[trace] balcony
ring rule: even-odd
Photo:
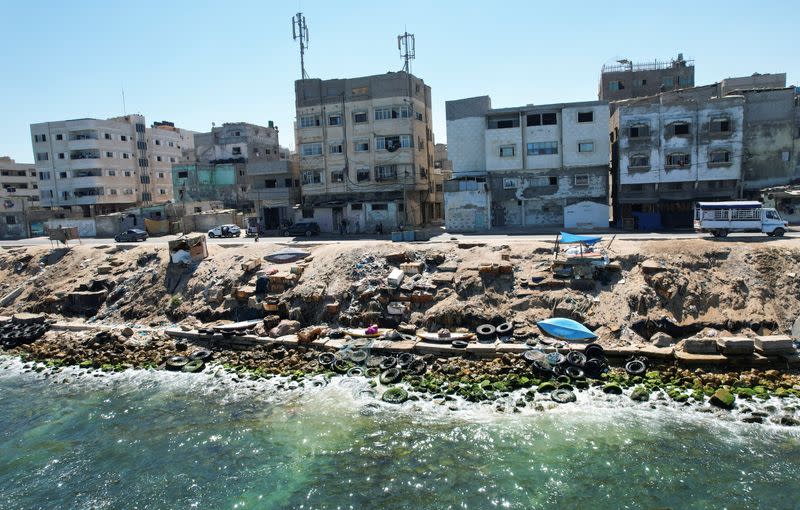
[[[100,151],[95,149],[96,150],[70,150],[70,160],[98,159],[100,158]]]

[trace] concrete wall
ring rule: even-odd
[[[563,144],[563,166],[568,167],[608,165],[610,146],[608,132],[608,121],[610,116],[608,103],[575,107],[565,107],[562,111],[560,116]],[[578,143],[587,141],[594,143],[594,151],[586,153],[578,152]],[[578,113],[590,111],[593,113],[593,122],[578,122]]]
[[[474,232],[488,229],[490,224],[489,213],[489,200],[484,183],[477,183],[473,190],[459,190],[455,187],[453,191],[445,191],[444,197],[445,211],[445,224],[447,232]]]
[[[96,237],[96,228],[95,221],[92,217],[85,219],[60,219],[48,220],[46,223],[46,228],[67,228],[78,227],[78,232],[80,237]]]
[[[589,201],[582,201],[568,206],[564,208],[564,227],[574,229],[604,229],[609,227],[609,208],[608,204]]]
[[[744,139],[745,157],[743,161],[744,186],[746,190],[753,191],[772,186],[787,184],[795,177],[796,157],[794,142],[796,136],[795,119],[794,90],[790,88],[786,89],[742,92],[746,100],[744,112],[744,119],[746,126]]]

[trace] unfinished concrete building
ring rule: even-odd
[[[553,104],[493,109],[488,95],[447,102],[448,156],[453,165],[453,182],[445,186],[446,224],[451,230],[481,230],[487,227],[537,227],[600,228],[608,226],[608,178],[609,144],[607,129],[609,114],[608,103],[601,101]]]
[[[13,159],[7,156],[2,156],[0,159],[0,187],[6,196],[15,197],[22,197],[27,201],[29,206],[38,206],[39,199],[38,180],[35,165],[23,163],[18,163]]]
[[[419,78],[405,72],[391,72],[384,74],[354,78],[325,80],[309,79],[295,81],[297,119],[295,139],[300,158],[303,205],[297,219],[314,219],[325,232],[338,230],[342,220],[346,220],[349,231],[373,231],[380,226],[387,231],[401,225],[408,227],[420,226],[440,218],[442,207],[436,203],[436,180],[433,176],[433,143],[431,109],[431,89]]]
[[[602,66],[598,94],[599,100],[614,101],[649,96],[662,92],[694,86],[695,69],[693,60],[684,60],[683,55],[679,53],[677,58],[667,61],[658,61],[636,63],[626,59],[619,60],[614,64]]]
[[[706,89],[699,87],[696,94],[683,91],[618,102],[610,123],[612,146],[612,201],[618,226],[629,229],[654,230],[691,226],[694,203],[699,200],[725,200],[741,196],[745,98],[741,96],[718,97],[709,95],[713,84]]]

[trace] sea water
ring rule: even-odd
[[[774,425],[747,424],[678,406],[631,403],[625,396],[587,397],[543,411],[527,406],[518,413],[496,411],[496,404],[410,402],[397,406],[376,400],[365,378],[340,378],[312,383],[242,380],[218,370],[200,374],[136,371],[102,375],[73,368],[47,375],[25,370],[19,360],[0,359],[0,509],[130,509],[205,508],[209,509],[288,508],[318,509],[373,508],[593,508],[709,509],[800,508],[800,430]]]

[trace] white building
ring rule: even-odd
[[[38,180],[35,165],[31,164],[19,163],[7,156],[2,156],[0,159],[0,187],[4,193],[3,196],[12,197],[24,197],[28,202],[30,206],[37,206],[39,201]]]
[[[567,226],[571,228],[608,227],[608,183],[609,143],[607,131],[609,112],[608,103],[600,101],[525,106],[492,110],[489,96],[482,96],[446,102],[447,115],[448,155],[453,165],[453,179],[458,183],[445,186],[445,216],[448,229],[456,231],[508,226],[516,227]]]
[[[170,158],[180,157],[181,148],[193,145],[192,134],[162,123],[148,130],[142,115],[127,115],[109,119],[79,119],[32,124],[30,128],[36,169],[39,181],[40,205],[47,208],[80,206],[86,216],[115,212],[141,203],[166,202],[171,196]]]
[[[744,97],[736,95],[709,98],[686,91],[618,102],[610,123],[613,148],[612,168],[615,188],[612,194],[617,219],[621,226],[648,230],[691,226],[694,203],[700,200],[720,200],[740,197],[742,190],[743,129]]]
[[[434,169],[431,106],[431,89],[420,79],[403,71],[355,78],[329,80],[309,79],[296,81],[296,141],[301,163],[302,217],[316,220],[324,232],[337,230],[342,220],[346,220],[350,231],[374,231],[379,224],[387,231],[398,225],[418,226],[441,218],[441,203],[436,204],[437,182],[441,186],[441,169]]]

